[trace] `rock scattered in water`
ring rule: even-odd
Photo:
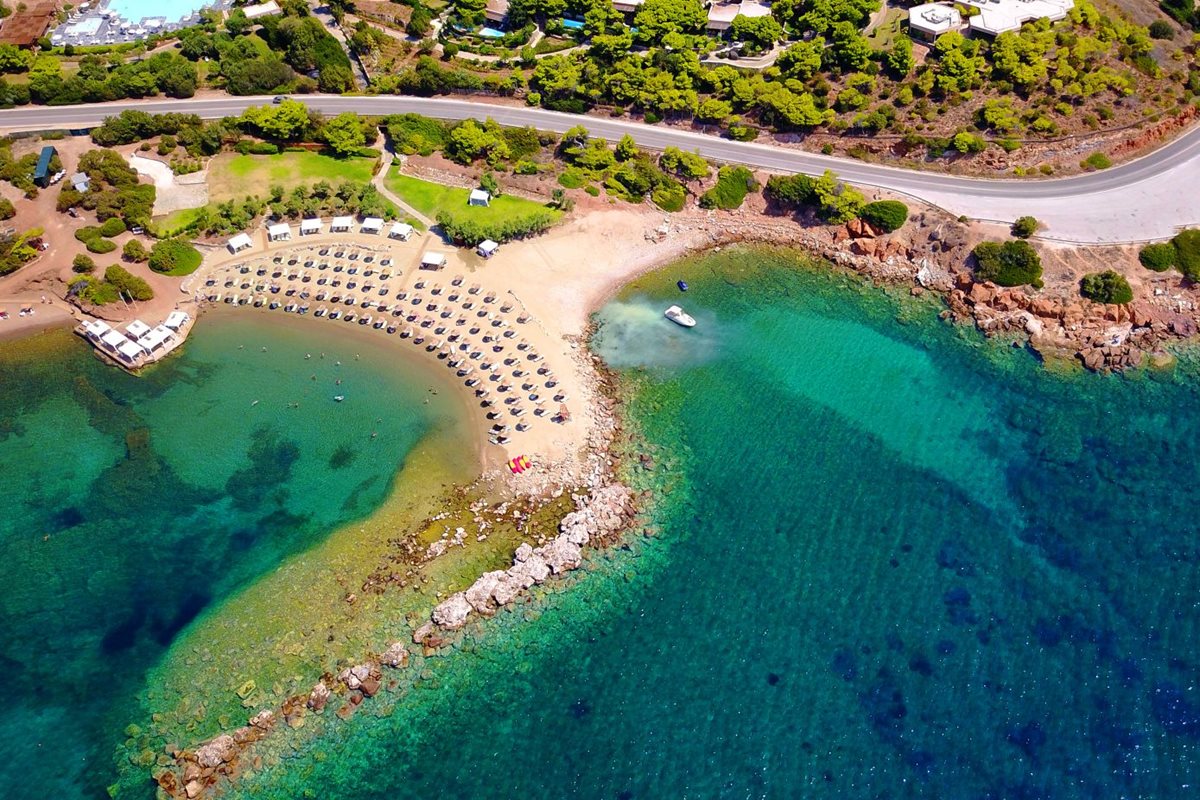
[[[380,657],[380,664],[393,668],[401,668],[407,665],[409,658],[408,650],[402,642],[397,641],[392,643],[384,652]]]
[[[472,609],[471,605],[467,600],[464,592],[458,592],[436,606],[432,613],[433,622],[440,627],[447,630],[454,630],[464,626]]]
[[[236,744],[232,735],[222,734],[198,748],[195,753],[197,763],[203,768],[215,768],[229,762],[236,753]]]

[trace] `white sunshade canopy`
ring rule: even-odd
[[[144,354],[145,350],[142,345],[127,339],[117,347],[118,352],[127,359],[132,360]]]
[[[389,235],[395,237],[406,238],[412,234],[414,230],[413,226],[402,222],[395,222],[391,228]]]
[[[322,224],[319,218],[303,219],[300,225],[301,233],[312,233],[319,232]]]
[[[289,237],[291,232],[289,224],[283,223],[268,226],[268,236],[273,239],[278,238]]]
[[[382,230],[383,220],[377,217],[368,217],[363,220],[362,227],[362,231],[373,232],[378,232]]]
[[[446,262],[446,257],[444,254],[432,252],[427,252],[422,257],[421,262],[422,266],[430,265],[431,266],[443,266]]]
[[[489,254],[494,253],[500,245],[496,242],[491,240],[484,240],[477,245],[477,249],[480,253]]]
[[[107,333],[113,329],[106,322],[97,319],[86,323],[85,330],[88,335],[98,339],[102,337]]]
[[[481,189],[472,189],[469,198],[469,203],[473,203],[480,202],[486,204],[490,202],[490,193]]]
[[[353,225],[353,218],[350,216],[338,216],[333,218],[331,225],[332,229],[337,230],[347,230]]]
[[[252,241],[249,235],[245,233],[240,233],[230,238],[227,244],[228,248],[234,252],[251,247]]]
[[[189,316],[187,313],[180,311],[174,311],[169,314],[164,323],[167,328],[177,330],[187,323]]]
[[[115,350],[124,343],[129,341],[126,337],[119,332],[110,328],[110,329],[101,335],[100,339],[102,343]]]
[[[126,330],[127,334],[134,339],[139,339],[146,334],[150,332],[151,327],[140,320],[135,319],[127,325]]]
[[[153,350],[163,345],[173,337],[173,332],[163,326],[157,326],[139,341],[148,350]]]

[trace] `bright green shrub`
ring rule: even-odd
[[[1101,272],[1087,274],[1081,280],[1080,291],[1083,296],[1094,301],[1107,304],[1125,304],[1133,301],[1132,289],[1124,276],[1111,270]]]
[[[899,229],[908,219],[908,207],[900,201],[888,200],[870,202],[863,208],[860,217],[874,227],[887,232],[892,232]]]
[[[972,252],[977,262],[976,271],[977,277],[1007,287],[1026,285],[1033,285],[1040,288],[1042,269],[1040,258],[1032,246],[1024,240],[1002,242],[983,242],[976,246]]]

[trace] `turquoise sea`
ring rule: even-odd
[[[1045,798],[1196,797],[1200,735],[1200,545],[1193,506],[1200,462],[1200,412],[1194,368],[1127,378],[1051,374],[1026,354],[937,322],[935,304],[898,298],[785,253],[737,250],[700,258],[637,282],[601,311],[597,349],[623,374],[631,420],[646,432],[656,471],[635,470],[638,481],[668,487],[648,537],[592,558],[591,571],[572,586],[470,629],[454,653],[424,662],[422,684],[373,706],[244,783],[237,797],[386,798]],[[693,332],[674,328],[660,317],[663,306],[679,301],[700,320]],[[693,288],[682,297],[672,284],[682,276]]]
[[[1200,466],[1200,374],[1186,356],[1173,372],[1120,377],[1049,372],[1029,354],[937,321],[937,304],[887,292],[787,252],[738,249],[697,258],[637,281],[601,310],[595,347],[620,374],[630,426],[641,431],[653,467],[630,466],[632,480],[660,493],[647,533],[589,558],[589,569],[484,623],[472,625],[447,655],[417,661],[417,685],[383,693],[319,736],[282,742],[231,796],[250,798],[796,798],[1191,798],[1200,777],[1200,541],[1193,505]],[[189,615],[186,588],[204,586],[210,603],[287,551],[311,543],[346,505],[288,490],[278,442],[298,441],[332,459],[332,442],[360,429],[331,418],[316,433],[288,423],[287,409],[272,409],[271,437],[244,421],[227,427],[231,460],[220,469],[188,471],[197,451],[166,434],[203,408],[187,392],[221,403],[226,395],[204,387],[227,367],[261,384],[227,403],[230,418],[257,412],[248,403],[292,375],[232,339],[208,352],[203,337],[171,373],[137,385],[75,359],[118,427],[96,426],[94,404],[60,369],[4,374],[3,447],[37,429],[45,438],[36,451],[0,449],[9,509],[57,528],[48,544],[22,526],[5,528],[4,666],[18,681],[4,710],[0,765],[33,764],[44,796],[71,796],[14,725],[36,723],[57,736],[104,742],[103,713],[94,728],[62,721],[109,689],[96,666],[104,658],[135,676]],[[395,469],[398,458],[358,459],[341,471],[341,492],[369,508],[372,489],[351,488]],[[78,533],[90,549],[66,566],[44,547]],[[695,330],[676,329],[660,315],[674,301],[699,319]],[[126,444],[127,432],[149,428],[151,458]],[[182,567],[165,539],[187,538],[193,558]],[[229,533],[245,529],[252,564],[244,565]],[[8,772],[4,797],[35,797]],[[134,645],[104,655],[110,631]],[[122,486],[119,503],[103,499],[106,479]],[[249,490],[240,484],[261,473],[275,481]],[[168,487],[148,497],[132,489],[145,482]],[[231,514],[237,524],[205,525],[211,514]],[[46,681],[50,669],[71,671],[74,681]],[[94,505],[122,526],[94,524]],[[317,399],[321,416],[349,410]],[[132,596],[143,582],[156,594]],[[190,629],[203,633],[204,611]]]
[[[107,796],[114,745],[122,739],[144,674],[183,629],[236,590],[346,522],[366,516],[385,498],[410,449],[432,430],[458,424],[458,408],[430,402],[427,374],[372,334],[330,336],[308,321],[243,312],[216,312],[197,326],[182,356],[170,359],[138,379],[97,362],[83,343],[66,330],[25,341],[0,341],[0,665],[7,696],[0,708],[0,796],[10,800]]]

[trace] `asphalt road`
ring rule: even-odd
[[[331,95],[296,96],[314,110],[330,115],[347,111],[375,115],[411,112],[448,120],[489,117],[506,126],[526,126],[559,133],[581,123],[594,135],[615,141],[628,132],[643,148],[660,150],[670,145],[697,152],[711,160],[740,164],[777,172],[819,174],[829,168],[850,183],[903,193],[977,219],[1009,221],[1022,214],[1032,214],[1047,223],[1049,236],[1080,243],[1146,240],[1170,235],[1179,227],[1200,222],[1200,215],[1188,201],[1200,181],[1200,129],[1194,129],[1144,157],[1106,170],[1060,179],[988,179],[959,177],[865,163],[766,144],[735,142],[696,132],[617,119],[578,116],[534,108],[492,105],[468,100],[390,96],[351,97]],[[237,115],[248,106],[270,102],[270,97],[135,101],[56,107],[23,107],[0,111],[0,129],[15,131],[89,127],[126,108],[158,113],[169,111],[192,113],[208,118]]]

